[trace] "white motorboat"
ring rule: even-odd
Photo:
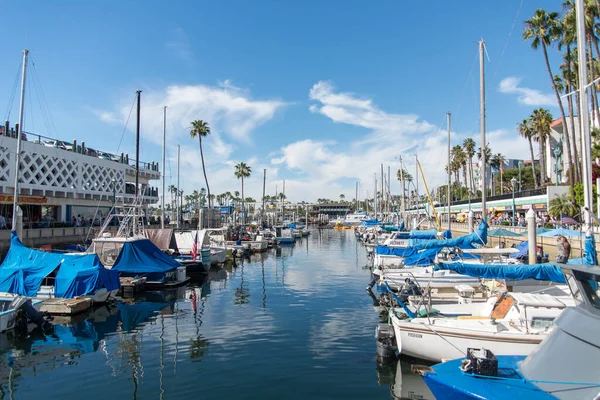
[[[282,226],[278,226],[276,227],[275,228],[275,236],[277,240],[280,244],[293,244],[294,242],[294,237],[292,233],[291,229]]]
[[[487,348],[497,355],[527,355],[535,349],[552,329],[554,320],[569,306],[575,305],[571,296],[559,298],[544,294],[531,294],[504,292],[484,303],[445,305],[434,305],[439,314],[429,314],[424,318],[401,319],[404,314],[391,309],[389,315],[395,334],[398,351],[409,356],[432,361],[462,357],[469,347]]]

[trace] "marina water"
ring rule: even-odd
[[[98,399],[117,398],[148,399],[221,398],[252,399],[303,399],[307,398],[390,399],[396,365],[377,366],[374,331],[380,317],[365,289],[370,277],[365,249],[356,241],[352,231],[314,230],[311,236],[297,240],[295,245],[271,250],[238,262],[237,266],[211,272],[190,285],[176,291],[150,292],[109,309],[103,308],[63,324],[58,317],[54,335],[15,339],[6,335],[1,337],[1,360],[2,398],[24,399],[41,397]]]

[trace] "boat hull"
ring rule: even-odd
[[[437,362],[447,359],[463,358],[468,348],[487,348],[497,355],[519,355],[526,356],[536,348],[542,340],[544,336],[522,334],[496,333],[445,327],[435,327],[425,324],[403,321],[392,315],[391,321],[394,328],[398,351],[403,354],[417,358]]]
[[[0,311],[0,332],[5,332],[10,330],[14,328],[15,324],[15,320],[16,310],[12,309],[9,309],[4,311]],[[31,299],[32,306],[34,307],[36,311],[39,311],[44,300],[36,299]],[[0,302],[7,304],[11,303],[15,299],[12,297],[0,297]]]

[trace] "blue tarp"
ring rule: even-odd
[[[362,220],[362,226],[364,227],[368,227],[377,225],[378,221],[377,219],[373,219],[369,220]]]
[[[438,231],[434,229],[432,230],[411,230],[410,233],[410,238],[413,239],[436,239]]]
[[[171,304],[166,302],[149,302],[145,302],[133,303],[134,304],[117,303],[120,313],[120,318],[122,322],[122,327],[123,331],[130,331],[149,321],[153,317],[155,317],[162,310],[172,306]],[[172,313],[171,309],[168,314]]]
[[[28,248],[21,243],[14,230],[11,234],[11,243],[8,253],[0,267],[0,291],[31,297],[36,296],[44,278],[58,268],[57,278],[55,282],[55,297],[71,298],[75,296],[91,294],[97,289],[104,287],[108,290],[119,289],[119,280],[116,272],[112,272],[104,268],[95,254],[74,254],[45,252]]]
[[[386,245],[378,245],[376,248],[376,254],[386,255],[390,255],[402,257],[406,257],[411,255],[415,253],[417,251],[411,248],[401,248],[389,247]]]
[[[138,240],[125,242],[116,260],[112,270],[129,275],[135,274],[140,275],[154,274],[157,275],[163,275],[167,272],[172,271],[182,265],[178,262],[165,254],[155,245],[149,239],[140,239]]]
[[[461,274],[479,278],[519,280],[531,279],[561,283],[566,283],[562,270],[558,266],[551,264],[534,264],[530,265],[524,264],[516,264],[512,265],[500,264],[475,264],[453,263],[441,263],[434,268],[438,270],[443,269],[450,270]]]
[[[568,264],[577,264],[594,265],[598,265],[597,254],[595,247],[595,244],[593,236],[586,236],[584,244],[584,249],[583,258],[571,259],[568,262]]]
[[[64,254],[64,260],[60,267],[56,276],[55,285],[55,296],[62,298],[71,298],[85,294],[90,294],[96,290],[103,287],[110,291],[119,289],[120,285],[118,272],[106,269],[95,254],[81,255],[74,255]]]
[[[470,234],[455,238],[444,240],[432,240],[420,243],[412,247],[418,250],[451,247],[467,248],[465,246],[470,246],[474,243],[483,245],[487,243],[487,229],[488,227],[486,222],[482,221],[477,230]]]
[[[524,241],[516,245],[515,247],[519,252],[510,255],[510,258],[518,258],[529,255],[528,254],[528,241]]]

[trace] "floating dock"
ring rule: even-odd
[[[120,290],[120,295],[125,296],[131,296],[143,291],[146,281],[146,277],[135,278],[129,277],[121,277],[120,280],[121,289]]]
[[[83,312],[87,310],[91,307],[91,300],[86,298],[63,299],[57,298],[51,298],[44,301],[41,306],[40,311],[55,315],[75,315]]]

